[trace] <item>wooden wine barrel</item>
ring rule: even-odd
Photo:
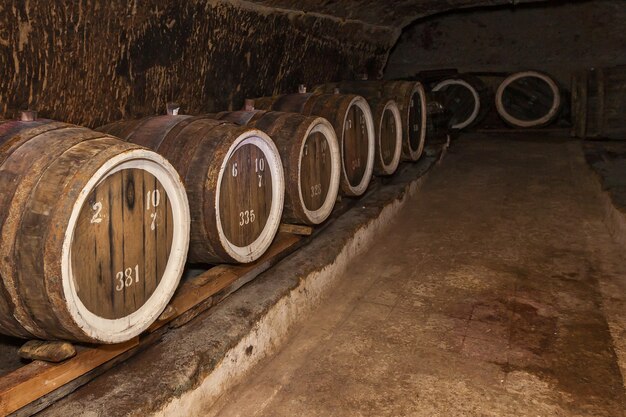
[[[400,163],[403,142],[401,114],[397,104],[393,99],[370,99],[369,103],[372,110],[374,124],[376,131],[376,148],[374,166],[374,174],[381,176],[387,176],[395,173]]]
[[[463,74],[456,77],[443,80],[438,82],[432,87],[432,91],[443,93],[443,106],[451,111],[452,117],[450,123],[452,129],[460,130],[469,128],[476,125],[484,118],[488,111],[489,91],[485,84],[477,77],[467,74]]]
[[[19,337],[105,343],[123,342],[136,336],[156,320],[166,306],[178,285],[186,259],[189,235],[189,209],[184,187],[177,172],[162,156],[144,148],[86,128],[48,120],[0,121],[0,274],[0,332]]]
[[[555,120],[561,108],[562,98],[558,85],[552,78],[545,74],[535,71],[525,71],[512,74],[499,85],[496,94],[496,109],[504,121],[513,126],[522,128],[537,127],[547,125]]]
[[[285,200],[282,219],[286,222],[313,225],[322,223],[331,213],[337,197],[339,187],[341,167],[341,158],[336,134],[331,124],[324,118],[291,113],[252,110],[248,111],[224,112],[208,115],[218,119],[258,129],[268,134],[273,140],[279,150],[285,174]]]
[[[260,98],[254,100],[255,107],[261,110],[268,110],[299,113],[308,116],[312,115],[326,118],[331,124],[335,130],[341,151],[342,163],[342,171],[340,186],[344,195],[354,197],[362,195],[366,190],[372,177],[375,151],[375,133],[371,110],[367,102],[363,97],[355,95],[327,94],[316,95],[304,93]]]
[[[145,118],[138,121],[120,121],[97,129],[152,149],[168,159],[181,175],[186,186],[191,210],[191,233],[189,253],[189,261],[200,263],[247,263],[258,259],[268,248],[272,242],[280,224],[284,195],[284,184],[283,169],[278,150],[268,135],[259,130],[235,125],[205,116],[166,115]]]
[[[369,101],[383,98],[395,100],[400,114],[402,130],[402,159],[410,161],[417,161],[421,157],[426,136],[426,94],[423,86],[420,82],[412,81],[375,81],[364,80],[360,81],[346,81],[324,84],[314,87],[313,92],[318,94],[338,92],[344,94],[358,94],[364,97]]]
[[[404,159],[410,161],[415,161],[419,160],[423,152],[426,136],[426,94],[422,84],[415,81],[385,81],[383,84],[383,95],[394,98],[400,110],[404,125],[403,155]]]

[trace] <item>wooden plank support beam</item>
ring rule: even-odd
[[[309,236],[313,233],[314,229],[313,227],[304,225],[290,224],[282,223],[279,227],[279,231],[281,232],[304,236]]]
[[[144,335],[122,344],[87,347],[78,347],[76,356],[64,362],[56,364],[36,360],[12,372],[0,377],[0,415],[4,416],[15,412],[35,402],[32,410],[20,412],[21,415],[32,415],[81,386],[116,364],[128,358],[154,342],[167,330],[166,325],[180,326],[189,321],[213,305],[224,299],[246,283],[252,280],[301,246],[303,238],[295,234],[280,233],[268,251],[256,262],[243,265],[219,265],[182,283],[166,310]],[[69,391],[67,385],[72,385]]]

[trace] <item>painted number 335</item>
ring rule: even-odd
[[[246,210],[239,213],[239,219],[240,217],[239,225],[242,226],[252,223],[254,223],[256,216],[254,210]]]

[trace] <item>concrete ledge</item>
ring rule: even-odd
[[[605,216],[605,222],[613,238],[622,245],[626,245],[626,141],[587,141],[582,143],[583,152],[588,166],[593,173],[593,177],[597,180],[597,186],[603,191],[599,193],[602,199]]]
[[[424,173],[440,159],[440,155],[431,153],[418,164],[405,165],[405,169],[390,182],[361,200],[358,205],[339,218],[308,244],[250,283],[222,303],[196,318],[185,326],[168,332],[159,343],[76,391],[42,412],[44,416],[86,415],[93,416],[141,415],[180,416],[200,415],[223,393],[238,383],[262,359],[276,352],[297,323],[309,314],[333,287],[353,257],[375,244],[375,240],[406,202],[415,195],[424,177]]]
[[[624,246],[626,246],[626,213],[625,213],[617,208],[614,203],[608,192],[601,192],[600,194],[602,199],[605,219],[604,221],[608,228],[611,235],[615,241]]]

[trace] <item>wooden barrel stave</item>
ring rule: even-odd
[[[3,243],[0,247],[0,257],[4,259],[11,258],[15,252],[15,248],[24,210],[32,191],[47,168],[66,151],[73,146],[85,140],[101,136],[100,134],[76,127],[70,127],[62,129],[56,129],[34,136],[26,141],[11,154],[11,158],[6,160],[0,172],[18,173],[13,184],[0,184],[3,190],[12,195],[10,205],[4,209],[6,213],[3,218],[2,237]],[[21,274],[21,269],[9,263],[4,263],[0,268],[0,275],[5,279],[5,285],[15,304],[15,316],[27,331],[40,338],[47,338],[45,333],[34,321],[23,305],[20,296],[18,281],[12,278]],[[45,148],[45,156],[40,155]],[[54,326],[61,327],[58,322]],[[10,272],[5,268],[11,268]],[[17,252],[18,258],[21,253]]]
[[[171,297],[181,275],[187,248],[188,230],[188,207],[180,179],[174,170],[162,157],[141,148],[91,130],[53,122],[46,125],[30,122],[23,122],[22,128],[0,129],[6,135],[0,136],[0,142],[10,147],[3,146],[0,170],[3,174],[13,173],[14,186],[0,182],[0,188],[12,197],[0,201],[0,224],[3,229],[1,250],[4,261],[0,266],[0,274],[5,287],[3,304],[13,304],[15,319],[24,330],[15,331],[15,326],[5,326],[6,317],[0,317],[1,332],[21,337],[33,336],[46,339],[65,339],[90,342],[116,343],[134,337],[156,319]],[[150,297],[135,313],[123,317],[111,326],[110,320],[87,317],[92,312],[80,310],[81,294],[73,288],[76,277],[69,266],[75,238],[80,239],[74,228],[80,227],[71,219],[84,211],[91,218],[91,207],[84,207],[85,197],[112,170],[119,169],[125,174],[123,163],[159,170],[160,181],[165,180],[181,220],[177,224],[175,255],[167,260],[167,277],[159,287],[157,297]],[[90,259],[81,257],[80,264],[89,264]],[[97,262],[98,254],[91,261]]]
[[[209,116],[239,124],[256,128],[268,134],[274,141],[280,153],[285,173],[285,200],[283,212],[283,220],[292,223],[301,223],[313,225],[323,222],[331,213],[337,196],[341,164],[337,139],[332,126],[325,118],[306,116],[299,114],[274,111],[237,111],[235,112],[223,112]],[[325,155],[320,156],[316,153],[317,149],[312,149],[310,155],[308,145],[312,137],[314,142],[312,146],[321,138],[312,136],[320,134],[328,147],[328,162]],[[310,187],[318,201],[312,202],[314,197],[307,195]],[[306,181],[312,177],[316,177],[315,181]],[[316,166],[302,166],[308,163]],[[321,171],[329,178],[323,178]]]
[[[63,308],[62,283],[53,272],[59,270],[61,257],[58,251],[46,249],[55,247],[51,242],[63,240],[65,230],[53,225],[69,223],[69,216],[78,190],[70,185],[76,175],[82,176],[84,181],[89,173],[85,171],[82,162],[93,158],[105,150],[109,158],[124,150],[127,146],[119,146],[119,141],[112,138],[96,139],[95,135],[73,146],[57,157],[42,173],[41,178],[29,193],[27,202],[23,205],[19,227],[20,234],[15,237],[14,248],[16,259],[13,272],[16,279],[17,298],[24,301],[22,307],[38,328],[38,335],[43,338],[72,339],[77,334],[60,331],[72,327],[73,320],[70,314]],[[50,193],[50,189],[58,189],[69,198],[63,200],[59,203],[68,202],[64,205],[59,205],[57,193]],[[43,254],[43,258],[33,259],[32,254]],[[41,240],[41,235],[48,237]]]
[[[122,139],[145,145],[167,157],[183,178],[186,185],[190,204],[192,224],[190,239],[189,261],[203,263],[244,263],[254,261],[265,252],[278,229],[283,202],[283,172],[278,152],[268,136],[256,130],[240,127],[204,116],[158,116],[147,119]],[[232,209],[251,202],[249,193],[254,191],[252,184],[237,186],[239,190],[237,201],[226,200],[233,196],[226,195],[222,198],[218,190],[224,177],[229,158],[235,154],[240,143],[244,145],[252,140],[252,152],[263,147],[264,157],[259,157],[267,162],[269,170],[262,174],[274,183],[263,183],[262,189],[268,191],[268,205],[256,200],[254,211],[254,225],[246,223],[240,229],[249,231],[250,242],[244,242],[245,238],[230,223],[233,212],[225,218],[219,214],[225,204],[235,204]],[[108,132],[111,124],[98,129]],[[268,215],[267,219],[261,217],[259,210]],[[124,122],[119,122],[112,127],[119,130],[119,124]],[[259,224],[264,224],[260,231]],[[227,236],[232,233],[232,240]],[[230,227],[225,228],[226,221]]]
[[[343,194],[350,197],[356,197],[362,195],[368,187],[373,171],[375,143],[373,122],[369,106],[364,98],[356,95],[326,94],[290,94],[282,96],[255,99],[255,107],[264,110],[271,110],[285,112],[297,112],[308,116],[313,115],[322,117],[328,120],[335,130],[342,155],[342,171],[340,186]],[[360,141],[356,125],[348,121],[350,112],[360,112],[365,128],[365,144],[354,150],[351,145]],[[356,159],[346,160],[351,154]],[[352,143],[346,146],[346,142]],[[345,134],[348,128],[348,135]],[[355,165],[354,169],[351,165]]]

